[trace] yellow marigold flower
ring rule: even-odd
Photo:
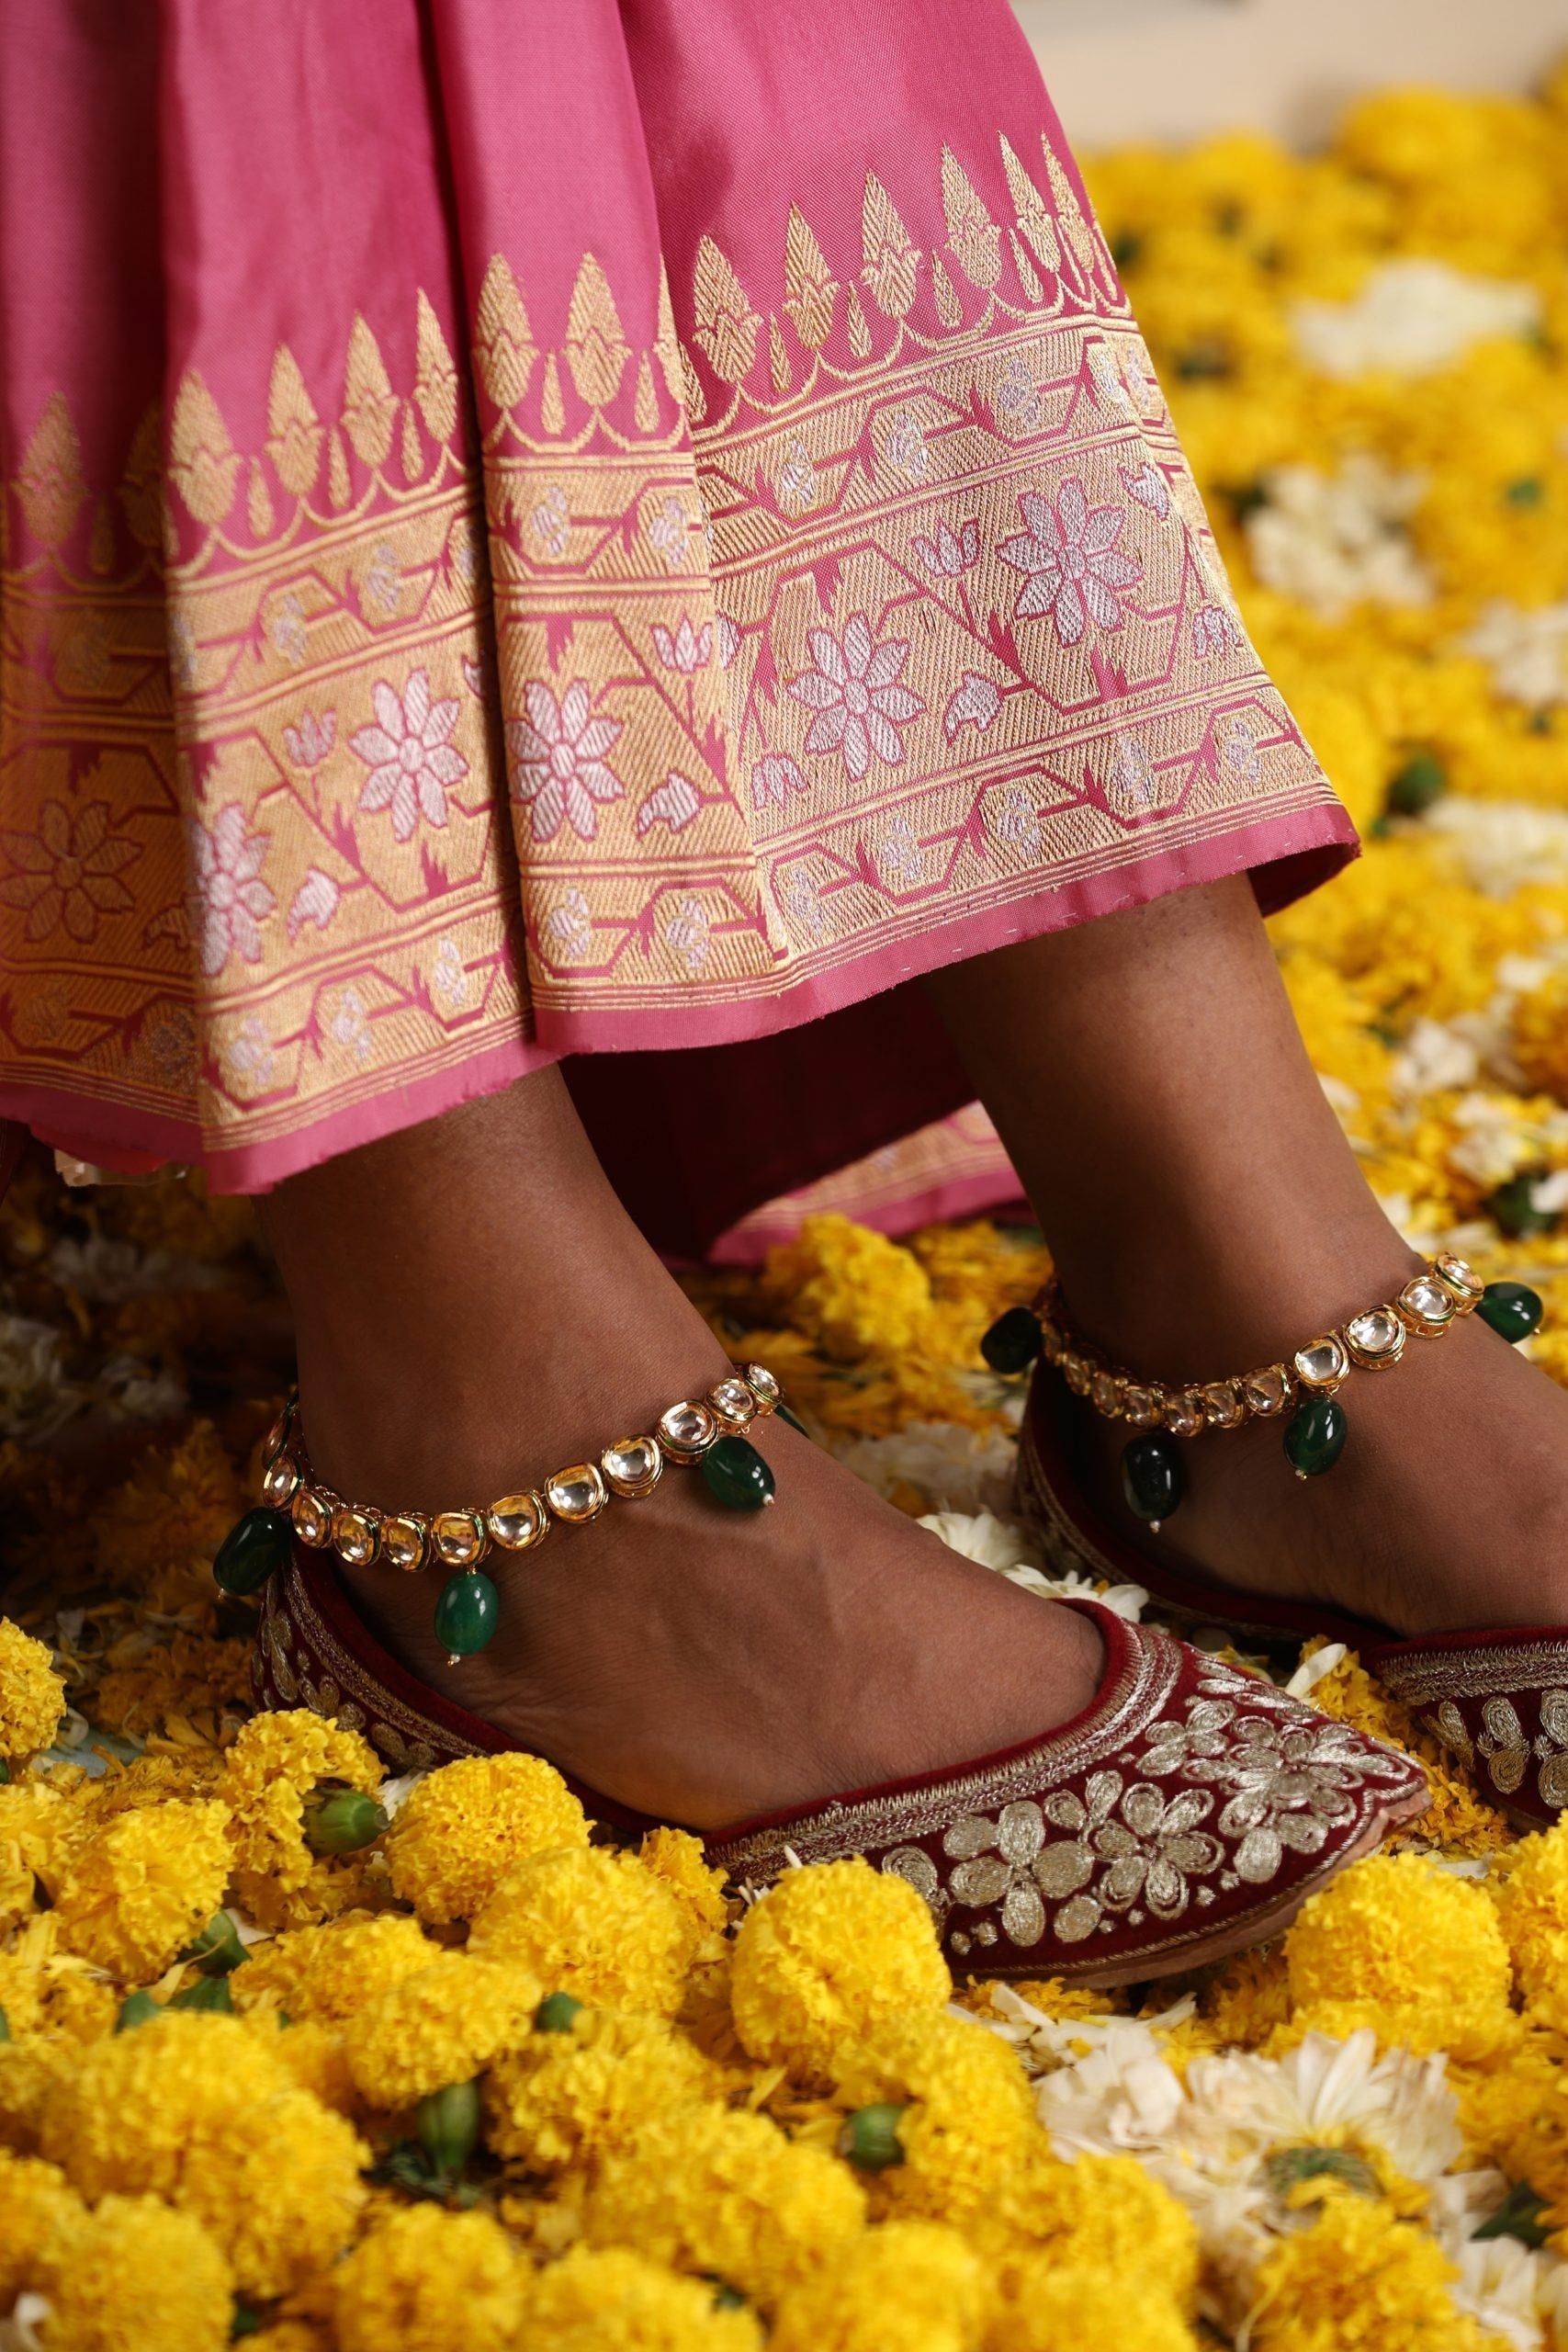
[[[343,2035],[337,2028],[319,2018],[303,2018],[286,2022],[286,2012],[276,2007],[262,2007],[244,2012],[247,2025],[276,2055],[297,2085],[313,2094],[325,2107],[352,2119],[361,2115],[364,2108],[347,2063]]]
[[[41,2149],[91,2201],[109,2191],[162,2195],[198,2218],[228,2255],[241,2292],[267,2297],[287,2293],[332,2262],[349,2238],[366,2193],[358,2173],[369,2155],[349,2124],[297,2085],[281,2059],[243,2018],[194,2012],[166,2012],[161,2018],[74,2052],[45,2092],[39,2133]]]
[[[56,2227],[82,2217],[86,2210],[59,2167],[35,2158],[17,2156],[0,2149],[0,2311],[8,2311],[19,2292],[34,2284],[39,2256]]]
[[[438,1951],[422,1972],[404,1979],[349,2018],[344,2029],[344,2052],[355,2085],[372,2106],[386,2109],[399,2107],[450,2084],[467,2082],[528,2033],[540,1996],[540,1984],[526,1967],[498,1958],[476,1957],[466,1951]]]
[[[565,2031],[536,2031],[493,2064],[487,2086],[491,2122],[486,2140],[494,2153],[543,2174],[592,2165],[606,2154],[624,2149],[645,2124],[684,2105],[716,2097],[723,2088],[723,2075],[687,2039],[657,2016],[582,2009]]]
[[[1323,1713],[1416,1756],[1427,1770],[1431,1803],[1416,1827],[1446,1855],[1478,1857],[1505,1849],[1515,1836],[1505,1815],[1481,1799],[1450,1751],[1421,1724],[1412,1710],[1392,1697],[1349,1652],[1314,1687],[1309,1702]],[[1314,1641],[1303,1648],[1303,1661],[1323,1645]]]
[[[90,1835],[88,1815],[79,1799],[39,1778],[0,1784],[0,1933],[23,1923],[32,1913],[39,1883],[51,1895],[57,1891],[70,1857]]]
[[[24,2043],[0,2042],[0,2147],[22,2154],[37,2153],[43,2112],[60,2070],[71,2054],[63,2046],[38,2039]]]
[[[364,2239],[335,2273],[335,2331],[340,2352],[513,2352],[520,2338],[527,2270],[503,2228],[481,2211],[452,2213],[426,2201],[396,2210]]]
[[[217,1792],[231,1811],[231,1837],[235,1868],[274,1880],[286,1892],[305,1883],[317,1862],[302,1834],[304,1801],[317,1783],[332,1780],[369,1794],[380,1785],[386,1768],[359,1733],[342,1729],[306,1709],[259,1713],[244,1725],[227,1752]]]
[[[333,2352],[326,2335],[305,2321],[288,2318],[262,2328],[244,2339],[246,2352]]]
[[[792,2143],[764,2117],[705,2105],[688,2108],[649,2125],[626,2151],[607,2156],[584,2206],[584,2234],[592,2245],[634,2245],[648,2257],[675,2268],[714,2275],[737,2288],[768,2312],[787,2290],[811,2275],[861,2232],[866,2212],[863,2192],[846,2166],[818,2148]]]
[[[150,1453],[120,1487],[97,1508],[94,1524],[95,1567],[118,1589],[133,1591],[146,1606],[171,1616],[189,1608],[212,1612],[217,1599],[209,1566],[216,1550],[247,1502],[238,1473],[210,1422],[198,1421],[170,1453]]]
[[[1173,2300],[1145,2276],[1121,2280],[1101,2271],[1064,2267],[1054,2256],[1037,2256],[1019,2266],[1017,2294],[1003,2303],[985,2341],[985,2352],[1083,2352],[1091,2346],[1094,2352],[1199,2352],[1198,2342]]]
[[[781,2301],[769,2342],[770,2352],[975,2352],[988,2301],[987,2276],[980,2258],[955,2230],[919,2220],[898,2220],[853,2238],[818,2275],[788,2290]]]
[[[508,1753],[458,1759],[428,1774],[415,1786],[398,1813],[384,1844],[394,1892],[431,1925],[472,1918],[508,1871],[537,1852],[588,1843],[588,1825],[581,1805],[555,1767],[530,1754]]]
[[[424,1935],[418,1922],[400,1913],[358,1917],[324,1926],[310,1926],[289,1931],[255,1949],[233,1985],[236,2001],[243,2007],[271,1998],[291,2017],[342,2023],[400,1983],[429,1966],[440,1949]]]
[[[1422,2229],[1396,2218],[1386,2204],[1347,2194],[1326,2199],[1314,2225],[1279,2239],[1260,2264],[1250,2339],[1259,2352],[1488,2352],[1497,2342],[1454,2305],[1450,2287],[1459,2274],[1435,2240]]]
[[[840,2047],[883,2019],[909,2011],[940,2008],[951,1996],[951,1980],[927,1905],[908,1881],[855,1858],[788,1872],[742,1919],[736,1942],[731,1994],[736,2029],[748,2053],[761,2064],[783,2064],[802,2080],[830,2080]]]
[[[702,1841],[686,1830],[662,1826],[644,1835],[637,1858],[678,1895],[705,1931],[719,1932],[728,1925],[732,1905],[725,1892],[725,1873],[705,1863]]]
[[[1033,2142],[1044,2143],[1024,2074],[1015,2050],[983,2025],[934,2010],[886,2020],[841,2053],[834,2098],[850,2109],[888,2104],[904,2108],[897,2128],[905,2160],[872,2177],[872,2203],[907,2216],[964,2223],[990,2201]]]
[[[54,1669],[51,1650],[6,1618],[0,1617],[0,1758],[19,1760],[50,1745],[65,1707],[63,1679]]]
[[[128,2352],[134,2346],[156,2347],[156,2352],[226,2352],[232,2312],[232,2284],[229,2265],[209,2233],[191,2213],[173,2209],[154,2197],[110,2194],[90,2211],[67,2221],[41,2253],[33,2277],[51,2310],[42,2335],[53,2352]]]
[[[1560,2037],[1534,2035],[1502,2066],[1483,2070],[1451,2067],[1449,2074],[1459,2100],[1459,2120],[1471,2161],[1496,2166],[1514,2183],[1527,2185],[1551,2208],[1552,2243],[1558,2252],[1568,2252],[1568,2074],[1563,2067],[1568,2050]]]
[[[884,1236],[834,1213],[807,1216],[795,1239],[769,1251],[762,1282],[763,1296],[777,1303],[794,1326],[817,1340],[827,1355],[852,1363],[871,1355],[892,1359],[921,1340],[933,1305],[931,1280],[913,1253]]]
[[[1201,2015],[1212,2032],[1213,2047],[1258,2048],[1287,2018],[1291,2007],[1288,1972],[1282,1947],[1278,1945],[1243,1952],[1224,1962],[1201,1994]]]
[[[1420,2054],[1445,2048],[1461,2059],[1483,2057],[1504,2044],[1517,2025],[1509,2006],[1509,1956],[1492,1904],[1481,1887],[1441,1871],[1423,1856],[1378,1854],[1362,1860],[1309,1900],[1287,1935],[1285,1951],[1295,2031],[1305,2022],[1341,2038],[1357,2024],[1371,2024],[1384,2046],[1400,2044]]]
[[[689,1910],[665,1882],[632,1855],[604,1848],[573,1847],[535,1856],[508,1873],[471,1923],[470,1950],[535,1972],[546,1991],[566,1990],[587,2005],[673,2016],[682,2001],[685,1973],[702,1936]]]
[[[1013,2302],[1026,2299],[1039,2272],[1033,2257],[1042,2251],[1055,2267],[1119,2278],[1133,2291],[1156,2290],[1189,2316],[1196,2308],[1199,2265],[1199,2233],[1185,2207],[1132,2156],[1086,2154],[1066,2163],[1043,2147],[1009,2169],[995,2198],[976,2220],[972,2239],[988,2255],[998,2284]]]
[[[1568,1819],[1562,1819],[1550,1831],[1522,1838],[1509,1857],[1509,1869],[1495,1896],[1499,1923],[1510,1953],[1520,1993],[1554,2025],[1568,2031]]]
[[[136,1983],[159,1974],[222,1904],[230,1871],[227,1806],[213,1800],[188,1802],[174,1801],[113,1817],[72,1857],[53,1911],[62,1945],[123,1981]]]
[[[762,2337],[755,2315],[743,2309],[719,2307],[712,2282],[679,2276],[626,2248],[591,2249],[576,2246],[536,2277],[527,2297],[525,2343],[547,2345],[552,2352],[757,2352]]]

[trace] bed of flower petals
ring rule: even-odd
[[[288,1326],[243,1203],[207,1201],[192,1182],[68,1193],[39,1159],[0,1212],[0,1478],[8,1614],[0,1626],[0,2341],[11,2352],[208,2352],[245,2335],[263,2352],[1192,2352],[1199,2344],[1267,2352],[1568,2352],[1568,1827],[1521,1839],[1337,1645],[1242,1662],[1425,1757],[1434,1801],[1416,1828],[1315,1896],[1281,1940],[1192,1977],[1110,1995],[950,1979],[914,1891],[856,1862],[797,1871],[745,1914],[682,1832],[605,1845],[547,1764],[516,1756],[395,1777],[358,1734],[303,1713],[252,1716],[247,1668],[253,1605],[216,1591],[212,1552],[253,1495],[259,1444],[289,1374]],[[1399,91],[1359,107],[1327,155],[1303,161],[1254,138],[1101,161],[1095,191],[1219,521],[1248,619],[1369,837],[1364,861],[1276,926],[1281,960],[1324,1082],[1400,1223],[1547,1295],[1539,1360],[1568,1376],[1568,78],[1538,105]],[[732,1350],[776,1366],[815,1435],[947,1540],[1030,1589],[1052,1589],[1008,1510],[1017,1394],[979,1368],[980,1332],[1042,1276],[1038,1237],[978,1222],[891,1240],[823,1216],[761,1269],[693,1280]]]

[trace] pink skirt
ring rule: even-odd
[[[1354,832],[1247,641],[1146,354],[1026,44],[998,0],[8,0],[0,60],[0,416],[6,490],[0,625],[0,1114],[106,1168],[199,1160],[216,1188],[247,1191],[559,1058],[613,1178],[655,1239],[694,1251],[766,1201],[949,1118],[970,1091],[917,984],[922,972],[1183,887],[1250,868],[1267,907],[1321,879],[1350,852]],[[913,1147],[923,1205],[978,1205],[1006,1169],[976,1122]],[[894,1222],[898,1184],[874,1157],[865,1178]]]

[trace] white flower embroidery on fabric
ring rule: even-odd
[[[251,965],[261,961],[262,944],[259,923],[276,909],[274,893],[259,877],[270,846],[270,835],[248,831],[244,809],[239,802],[230,802],[218,814],[210,830],[194,818],[186,823],[192,865],[187,895],[190,927],[198,946],[203,973],[209,978],[219,975],[233,953]]]
[[[448,818],[446,789],[468,774],[468,762],[449,742],[460,712],[457,698],[432,699],[427,673],[421,668],[411,674],[400,699],[390,684],[380,680],[371,689],[377,723],[358,729],[349,745],[371,770],[357,800],[361,811],[389,810],[394,837],[400,842],[411,839],[422,816],[432,827],[445,828]]]
[[[679,497],[670,497],[664,501],[658,514],[647,526],[649,541],[659,553],[671,571],[685,569],[689,560],[691,526],[686,506]]]
[[[1019,435],[1038,429],[1043,419],[1038,388],[1021,354],[1011,354],[997,382],[991,405],[1003,429]]]
[[[712,656],[714,630],[712,622],[705,623],[699,630],[694,630],[689,616],[683,615],[673,636],[665,626],[655,623],[650,631],[656,654],[663,667],[688,676],[707,666]]]
[[[1223,654],[1240,646],[1242,639],[1241,630],[1235,619],[1224,606],[1213,603],[1201,605],[1193,616],[1192,644],[1194,658],[1201,662],[1212,655]]]
[[[788,888],[785,902],[788,910],[810,933],[815,939],[821,940],[830,934],[830,925],[817,886],[808,874],[799,874],[792,880]]]
[[[482,661],[475,661],[465,655],[461,657],[461,668],[465,683],[471,694],[481,702],[489,701],[489,679],[485,664]]]
[[[320,764],[333,749],[335,741],[336,713],[329,710],[320,720],[308,710],[302,715],[298,728],[286,725],[282,731],[285,749],[292,764],[310,771]]]
[[[549,485],[532,511],[529,520],[532,534],[552,557],[558,558],[566,551],[570,528],[570,510],[566,492],[558,485]]]
[[[336,911],[340,901],[340,888],[334,877],[314,865],[308,868],[290,902],[287,921],[288,933],[290,942],[295,941],[307,922],[324,931]]]
[[[786,805],[790,791],[804,796],[809,793],[808,781],[796,762],[787,754],[770,754],[755,763],[751,773],[751,790],[754,808],[761,809],[772,799],[781,806]]]
[[[815,504],[818,494],[818,479],[804,443],[796,437],[786,447],[784,461],[777,477],[776,488],[780,502],[804,511]]]
[[[454,524],[447,544],[448,557],[454,574],[461,584],[470,587],[478,578],[479,567],[479,550],[474,528],[467,516],[462,516]]]
[[[947,740],[952,742],[964,724],[972,723],[982,732],[991,724],[1000,707],[1001,695],[994,682],[978,673],[966,671],[949,701],[943,715],[943,729]]]
[[[663,784],[649,794],[639,807],[637,819],[637,832],[642,837],[655,822],[662,821],[668,824],[671,831],[678,833],[697,816],[701,804],[700,796],[692,782],[678,771],[671,771]]]
[[[597,805],[623,798],[625,787],[604,758],[622,732],[622,723],[604,715],[593,718],[589,684],[577,679],[558,703],[552,690],[541,681],[531,682],[525,694],[526,718],[508,722],[505,738],[513,760],[513,779],[516,797],[529,807],[534,838],[541,842],[552,840],[565,820],[583,841],[597,837]]]
[[[545,928],[556,955],[562,960],[575,962],[582,960],[592,947],[592,922],[586,896],[579,889],[574,888],[568,891],[546,920]]]
[[[987,812],[989,829],[997,840],[1016,846],[1031,858],[1039,856],[1042,839],[1037,808],[1032,798],[1021,786],[1014,784],[1007,786],[998,803],[993,803]]]
[[[887,764],[902,763],[906,748],[897,729],[926,708],[922,699],[897,681],[909,655],[908,640],[891,639],[876,646],[865,614],[856,612],[846,624],[841,642],[826,628],[810,630],[807,639],[816,668],[800,673],[787,684],[790,695],[817,712],[803,748],[809,753],[840,752],[849,776],[857,782],[867,774],[873,751]]]
[[[351,1053],[355,1062],[362,1067],[370,1056],[372,1038],[364,1001],[355,988],[344,988],[339,1001],[339,1006],[329,1024],[329,1032],[334,1042]]]
[[[1136,473],[1119,468],[1121,478],[1129,495],[1163,521],[1168,516],[1172,505],[1168,481],[1151,462],[1145,461]]]
[[[925,569],[933,576],[957,577],[976,564],[979,554],[979,532],[977,520],[970,516],[964,523],[956,535],[945,520],[938,520],[935,540],[918,535],[913,541],[914,548]]]
[[[907,818],[900,816],[891,821],[877,848],[877,861],[882,872],[891,879],[908,885],[918,882],[923,877],[924,868],[923,854]]]
[[[709,916],[701,902],[694,897],[686,896],[682,901],[679,910],[666,923],[663,936],[668,946],[683,959],[694,977],[699,976],[705,965],[710,944]]]
[[[1104,345],[1096,345],[1089,351],[1089,365],[1097,390],[1104,402],[1122,414],[1130,415],[1133,412],[1133,402],[1115,356]]]
[[[1063,483],[1055,508],[1038,492],[1022,492],[1018,501],[1027,534],[1003,542],[998,550],[1004,560],[1028,576],[1015,605],[1015,617],[1049,614],[1064,644],[1077,644],[1090,619],[1106,631],[1118,629],[1124,617],[1119,594],[1141,579],[1142,566],[1116,547],[1127,516],[1120,504],[1090,507],[1082,480],[1075,475]]]
[[[456,941],[447,935],[438,940],[430,972],[430,991],[448,1015],[465,1010],[469,1001],[470,980]]]
[[[306,657],[308,641],[301,600],[297,594],[289,593],[282,597],[275,608],[270,626],[270,637],[275,649],[296,668],[302,664]]]
[[[1231,720],[1224,740],[1223,755],[1226,766],[1240,779],[1250,784],[1256,784],[1261,776],[1261,758],[1258,735],[1251,722],[1244,715],[1235,715]]]
[[[401,576],[395,548],[391,543],[383,541],[373,548],[371,561],[363,577],[361,587],[361,602],[384,615],[389,615],[397,608],[401,584]]]
[[[882,440],[883,454],[891,466],[917,481],[925,481],[930,470],[930,457],[922,427],[914,412],[906,407],[897,412]]]
[[[739,649],[740,633],[735,622],[726,613],[720,612],[716,615],[716,636],[721,667],[727,671],[732,664]]]
[[[1160,791],[1149,753],[1144,744],[1135,739],[1122,743],[1105,779],[1106,797],[1114,811],[1125,817],[1136,817],[1148,813],[1159,806]]]
[[[231,1079],[259,1091],[272,1080],[274,1061],[271,1041],[258,1015],[248,1016],[219,1044],[220,1058]]]

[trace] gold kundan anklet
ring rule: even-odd
[[[1178,1440],[1291,1414],[1283,1431],[1284,1452],[1299,1478],[1321,1475],[1337,1463],[1347,1441],[1347,1418],[1336,1394],[1353,1371],[1383,1369],[1402,1360],[1408,1337],[1437,1339],[1473,1310],[1510,1342],[1528,1338],[1540,1325],[1543,1306],[1537,1293],[1516,1282],[1484,1283],[1465,1260],[1443,1251],[1406,1283],[1392,1304],[1374,1306],[1303,1344],[1292,1357],[1242,1375],[1203,1382],[1158,1383],[1111,1363],[1075,1329],[1054,1278],[1029,1306],[1012,1307],[993,1324],[981,1343],[985,1361],[997,1373],[1020,1374],[1039,1357],[1059,1369],[1070,1388],[1106,1419],[1124,1421],[1139,1432],[1122,1451],[1122,1489],[1129,1509],[1156,1531],[1182,1500],[1187,1482]]]
[[[500,1595],[480,1563],[496,1554],[519,1555],[537,1548],[556,1522],[583,1526],[597,1518],[613,1498],[640,1499],[653,1491],[668,1464],[700,1466],[705,1483],[718,1502],[732,1510],[757,1510],[773,1504],[776,1482],[766,1458],[741,1434],[753,1420],[778,1411],[796,1427],[775,1377],[761,1364],[747,1362],[697,1399],[681,1399],[661,1413],[653,1431],[617,1439],[593,1460],[570,1464],[535,1487],[507,1494],[486,1509],[468,1506],[443,1511],[395,1511],[347,1502],[317,1479],[305,1447],[297,1392],[288,1399],[264,1446],[261,1506],[246,1513],[227,1536],[213,1563],[215,1579],[226,1593],[254,1592],[287,1559],[295,1540],[317,1549],[332,1548],[349,1566],[384,1565],[409,1573],[434,1564],[449,1571],[437,1600],[434,1625],[452,1664],[487,1646],[499,1621]]]

